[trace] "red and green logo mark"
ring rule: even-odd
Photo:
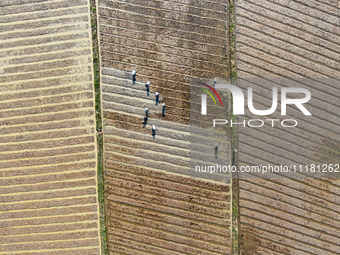
[[[212,91],[213,91],[213,92],[218,98],[221,105],[222,107],[222,102],[220,97],[216,90],[214,88],[207,84],[200,82],[198,83],[201,84],[205,86]],[[216,105],[217,105],[216,101],[214,97],[211,92],[210,93],[207,89],[203,88],[198,88],[200,89],[207,93],[213,100],[215,104]]]

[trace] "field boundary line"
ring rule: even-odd
[[[91,25],[92,39],[93,71],[94,82],[95,102],[95,112],[97,136],[96,151],[97,149],[97,194],[99,206],[98,205],[99,221],[99,233],[101,245],[100,244],[101,254],[105,255],[109,254],[108,249],[107,241],[106,218],[106,208],[104,196],[104,173],[103,164],[104,156],[103,133],[102,131],[103,127],[102,118],[103,114],[103,110],[101,106],[102,98],[101,87],[102,81],[101,68],[102,64],[101,59],[100,40],[99,36],[100,32],[99,23],[99,0],[90,0],[89,5]]]

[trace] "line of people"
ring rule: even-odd
[[[146,108],[143,110],[145,111],[145,115],[143,118],[143,129],[147,124],[147,123],[149,115],[149,110],[150,109]],[[147,95],[148,97],[150,94],[150,81],[149,81],[145,84]],[[160,102],[159,97],[161,95],[157,92],[155,92],[156,107]],[[134,85],[136,81],[136,72],[134,69],[132,72],[132,81]],[[165,117],[166,106],[164,102],[162,104],[162,117]],[[152,125],[152,136],[155,137],[156,131],[156,129],[155,125]]]
[[[145,115],[143,118],[143,129],[146,125],[148,120],[149,114],[149,110],[150,109],[146,108],[143,110],[145,111]],[[148,97],[150,93],[150,81],[146,81],[148,82],[145,84],[147,95]],[[132,81],[134,85],[136,81],[136,72],[134,69],[132,72]],[[163,101],[162,108],[162,117],[165,117],[166,106],[164,102]],[[156,107],[158,105],[159,101],[159,93],[157,92],[155,92]],[[156,129],[155,125],[152,125],[152,135],[155,139]],[[215,158],[218,159],[218,154],[219,148],[217,145],[215,148]],[[217,79],[215,77],[214,82],[216,85]]]

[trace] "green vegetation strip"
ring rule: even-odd
[[[104,190],[103,162],[103,142],[102,125],[101,106],[100,83],[100,68],[98,38],[97,20],[96,0],[90,0],[91,27],[92,34],[93,56],[94,79],[95,99],[96,122],[97,136],[97,167],[98,189],[98,197],[100,217],[100,228],[101,246],[102,254],[108,254],[106,235],[105,218]]]
[[[239,255],[239,203],[238,205],[239,197],[239,189],[238,180],[237,176],[233,176],[232,183],[232,255]],[[236,51],[235,28],[235,4],[237,0],[229,0],[229,35],[230,57],[230,69],[232,84],[236,82],[237,75],[236,60]],[[232,132],[232,164],[235,165],[237,164],[237,131],[235,127],[232,127],[231,134]],[[237,118],[233,113],[233,99],[231,96],[231,119],[235,122]]]

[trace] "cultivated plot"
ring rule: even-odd
[[[229,73],[227,57],[227,4],[223,1],[190,1],[190,4],[182,1],[151,1],[143,0],[121,1],[99,0],[98,4],[101,63],[101,76],[104,146],[105,191],[109,249],[112,254],[170,254],[231,254],[230,229],[230,200],[231,188],[229,184],[193,179],[189,177],[190,155],[190,78],[195,77],[227,77]],[[146,114],[145,107],[149,110],[147,123],[143,124],[143,118]],[[136,84],[132,82],[132,70],[136,70]],[[160,103],[156,105],[156,92],[160,93],[159,97]],[[150,80],[149,92],[144,86]],[[166,106],[166,112],[162,114],[163,102]],[[152,125],[156,126],[156,132],[152,134]],[[205,133],[201,133],[203,141]]]
[[[0,254],[100,254],[100,242],[99,237],[96,168],[96,156],[94,102],[91,41],[90,37],[89,2],[85,0],[66,1],[24,0],[9,1],[5,0],[0,2],[0,106]]]
[[[265,133],[262,128],[255,129],[239,127],[238,161],[240,165],[265,164],[277,165],[290,163],[308,162],[318,164],[329,164],[340,160],[339,147],[340,141],[339,128],[339,81],[334,79],[340,77],[339,59],[340,55],[339,10],[338,1],[310,1],[262,0],[258,1],[248,0],[237,1],[236,12],[236,28],[237,68],[238,78],[255,78],[253,83],[247,81],[249,86],[254,88],[254,105],[260,109],[270,109],[270,104],[263,103],[272,100],[271,90],[264,81],[271,77],[286,78],[297,87],[304,87],[310,91],[313,99],[307,104],[316,122],[308,123],[308,118],[303,119],[297,127],[288,132],[282,127],[268,128]],[[319,179],[307,178],[311,175],[303,173],[292,174],[289,179],[277,173],[265,175],[270,179],[260,179],[251,174],[245,175],[240,183],[240,244],[241,254],[339,254],[340,240],[339,209],[340,182],[337,178]],[[296,117],[300,111],[296,108],[290,111]],[[279,113],[276,117],[281,118]]]

